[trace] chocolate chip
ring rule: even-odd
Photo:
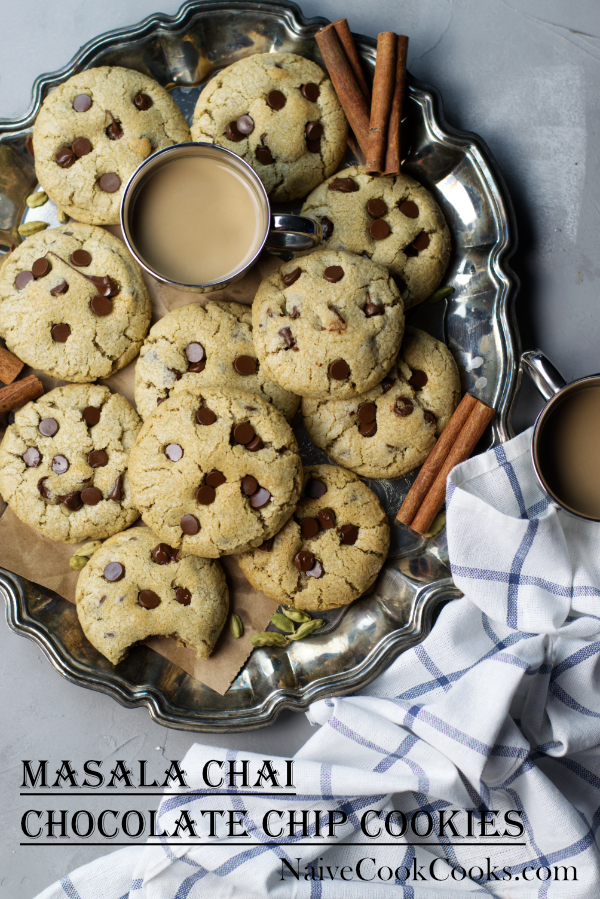
[[[377,431],[377,421],[367,423],[361,422],[359,426],[359,431],[362,437],[372,437]]]
[[[373,403],[364,403],[358,407],[358,418],[361,422],[368,423],[375,421],[377,413],[377,406]]]
[[[322,577],[324,572],[323,567],[320,561],[315,560],[314,566],[305,573],[309,577],[318,578]]]
[[[71,333],[71,329],[69,325],[65,323],[60,323],[55,325],[51,329],[51,333],[52,339],[56,342],[65,343],[69,337]]]
[[[426,231],[422,231],[412,243],[413,248],[419,251],[425,250],[429,246],[430,242],[430,238]]]
[[[279,336],[283,338],[288,347],[291,348],[295,346],[295,339],[291,330],[289,327],[284,327],[278,331]]]
[[[154,563],[161,565],[168,564],[172,561],[176,551],[169,545],[165,543],[160,543],[151,550],[151,558]]]
[[[269,165],[274,163],[274,158],[269,148],[262,146],[258,146],[255,151],[255,155],[258,161],[263,165]]]
[[[328,191],[333,191],[345,193],[355,192],[359,190],[359,185],[350,177],[346,177],[342,178],[336,177],[328,184]]]
[[[108,464],[108,456],[105,450],[93,450],[88,454],[87,459],[88,465],[93,468],[97,468],[104,467]]]
[[[103,575],[106,580],[110,582],[116,582],[122,579],[125,574],[124,566],[118,562],[109,562],[104,569]]]
[[[387,393],[392,387],[394,383],[394,379],[390,377],[385,377],[381,382],[380,386],[381,386],[383,393]]]
[[[153,102],[152,98],[148,95],[144,93],[140,92],[135,96],[133,101],[138,110],[145,111],[153,106]]]
[[[234,142],[238,142],[244,139],[244,134],[239,131],[236,121],[232,121],[227,124],[225,131],[225,135],[229,140]]]
[[[157,400],[157,406],[161,405],[164,402],[169,398],[167,397],[158,397]]]
[[[384,219],[375,219],[371,224],[369,230],[371,237],[375,240],[383,240],[389,235],[391,230],[389,225]]]
[[[249,115],[245,114],[240,116],[237,120],[236,124],[238,132],[243,135],[248,135],[252,133],[255,127],[253,119]]]
[[[59,424],[55,419],[51,418],[42,419],[39,423],[38,429],[42,435],[47,437],[51,437],[55,436],[59,429]]]
[[[272,548],[274,538],[271,538],[264,541],[261,545],[256,548],[260,551],[270,552]]]
[[[350,368],[347,362],[342,359],[337,359],[331,363],[328,370],[331,378],[341,381],[346,379],[350,373]]]
[[[321,143],[320,139],[316,139],[312,140],[307,140],[307,148],[310,153],[320,153],[321,147]]]
[[[182,517],[180,521],[180,527],[185,535],[192,536],[198,533],[200,529],[199,521],[193,515],[187,514]]]
[[[15,287],[19,290],[23,290],[28,284],[34,280],[33,272],[27,271],[23,271],[18,273],[15,279]]]
[[[171,443],[166,446],[164,452],[165,456],[172,462],[177,462],[183,457],[184,453],[183,449],[180,445],[175,443]]]
[[[33,263],[31,271],[35,279],[41,278],[47,275],[51,270],[51,265],[49,261],[45,258],[41,257]]]
[[[91,142],[87,138],[81,137],[74,140],[71,146],[72,150],[78,158],[87,155],[91,152],[92,148]]]
[[[69,287],[68,283],[64,279],[49,291],[52,296],[56,296],[64,294],[68,291]]]
[[[99,422],[100,418],[101,410],[96,407],[89,406],[84,409],[82,413],[82,417],[86,424],[91,427],[95,425]]]
[[[69,511],[75,511],[79,510],[82,506],[82,495],[78,492],[74,492],[63,496],[58,496],[59,501],[64,504]]]
[[[205,370],[206,364],[206,360],[202,360],[202,361],[194,363],[190,363],[188,367],[188,372],[193,373],[200,373]]]
[[[320,529],[319,523],[317,519],[308,517],[301,520],[300,523],[301,534],[306,540],[316,536]]]
[[[409,245],[405,247],[403,251],[406,256],[410,258],[418,256],[418,250],[414,247],[411,245]]]
[[[255,436],[255,431],[253,427],[250,423],[246,422],[245,423],[241,423],[235,426],[233,430],[233,434],[235,441],[239,444],[244,445],[250,443]]]
[[[63,455],[56,455],[52,460],[51,466],[53,471],[57,474],[62,474],[66,472],[69,468],[69,462],[67,458]]]
[[[424,419],[426,423],[431,424],[437,424],[437,420],[435,416],[429,411],[424,411]]]
[[[261,509],[268,503],[271,498],[270,492],[265,487],[259,487],[257,491],[250,497],[250,504],[253,509]]]
[[[233,363],[235,371],[242,376],[248,376],[256,373],[257,369],[257,362],[252,356],[243,355],[236,358]]]
[[[339,532],[342,542],[347,545],[354,545],[356,542],[358,536],[359,530],[357,526],[350,524],[346,524],[341,527]]]
[[[294,320],[298,318],[300,316],[300,312],[296,306],[293,306],[292,312],[289,315],[290,320]]]
[[[342,267],[337,265],[326,267],[323,273],[323,278],[327,281],[331,283],[336,283],[340,281],[344,276],[344,271]]]
[[[208,473],[205,479],[205,483],[211,487],[216,488],[227,482],[226,481],[226,476],[220,471],[215,469]]]
[[[81,249],[77,249],[72,253],[70,257],[70,261],[74,266],[79,267],[85,267],[90,265],[92,260],[92,256],[88,251]]]
[[[81,499],[85,505],[96,505],[103,499],[101,491],[95,487],[86,487],[81,493]]]
[[[191,593],[186,587],[178,586],[175,591],[175,598],[177,602],[185,606],[189,606],[191,602]]]
[[[32,157],[34,156],[33,141],[33,136],[31,132],[29,132],[26,137],[25,145],[28,152]]]
[[[320,89],[318,85],[314,83],[309,82],[301,86],[300,90],[302,94],[305,98],[311,102],[315,102],[319,97],[320,93]]]
[[[327,216],[323,216],[319,217],[320,223],[321,221],[323,237],[322,235],[323,242],[327,240],[332,236],[334,229],[334,224]]]
[[[418,217],[419,211],[418,207],[416,203],[410,200],[406,200],[399,204],[399,208],[402,213],[406,216],[410,218],[414,218]]]
[[[408,381],[411,386],[416,389],[422,389],[426,385],[428,381],[428,377],[426,373],[421,370],[415,369],[412,373],[412,375]]]
[[[384,200],[379,198],[372,198],[367,203],[366,208],[370,216],[374,218],[379,218],[386,214],[388,207]]]
[[[103,192],[112,193],[116,192],[120,187],[121,181],[118,175],[113,172],[106,173],[101,176],[98,182],[100,188]]]
[[[203,346],[197,342],[191,342],[185,349],[185,354],[189,362],[195,363],[202,361],[205,357],[205,351]]]
[[[257,491],[259,486],[258,481],[252,475],[247,475],[242,478],[241,483],[241,491],[243,495],[247,496],[251,496]]]
[[[206,407],[202,407],[198,409],[196,417],[198,424],[206,426],[210,425],[216,421],[216,414],[210,409]]]
[[[105,135],[112,141],[120,140],[123,136],[124,132],[120,122],[116,120],[112,113],[107,109],[105,112],[105,125],[108,116],[111,120],[110,124],[105,129]]]
[[[73,101],[73,108],[78,112],[84,112],[90,109],[92,105],[92,100],[90,96],[86,94],[80,94],[75,97]]]
[[[38,467],[42,460],[43,456],[37,448],[32,446],[27,449],[23,455],[22,458],[25,463],[28,467]]]
[[[77,157],[70,147],[63,147],[56,151],[55,156],[55,160],[60,167],[65,169],[71,167],[77,159]]]
[[[121,473],[117,478],[107,497],[108,499],[119,502],[122,500],[123,490],[123,476]]]
[[[325,530],[335,527],[336,519],[335,513],[331,508],[326,508],[318,511],[317,516],[321,527]]]
[[[306,550],[301,550],[294,556],[294,563],[297,569],[302,572],[305,572],[312,568],[314,564],[314,557],[312,553]]]
[[[400,417],[406,417],[413,413],[414,407],[413,401],[407,397],[399,397],[395,402],[393,409],[394,413]]]
[[[312,478],[307,482],[304,493],[307,498],[314,499],[321,498],[327,491],[327,486],[323,481]]]
[[[42,497],[46,499],[51,499],[51,494],[50,490],[46,487],[45,483],[47,479],[45,476],[38,481],[37,488]]]
[[[143,590],[138,593],[138,604],[143,608],[150,610],[158,607],[161,601],[159,596],[154,591],[148,590]]]
[[[91,299],[89,304],[91,309],[97,316],[102,317],[109,315],[113,309],[112,301],[108,298],[100,295],[96,295]]]
[[[306,124],[305,129],[307,140],[314,141],[320,140],[323,134],[323,125],[318,121],[311,121]]]
[[[267,94],[266,99],[267,105],[271,108],[275,110],[281,110],[285,106],[286,102],[286,97],[281,91],[277,90],[272,90]]]
[[[119,293],[120,289],[119,284],[114,279],[109,276],[90,276],[89,280],[93,283],[97,290],[99,295],[106,297],[114,297]]]
[[[198,504],[205,505],[210,505],[216,500],[216,493],[215,488],[207,484],[198,487],[195,493],[195,498]]]
[[[264,444],[260,437],[257,435],[246,445],[246,449],[251,452],[255,452],[263,448]]]
[[[292,285],[298,280],[302,273],[301,267],[298,267],[289,272],[283,275],[282,278],[285,287],[289,287]]]
[[[365,314],[367,317],[371,317],[383,314],[385,310],[383,306],[372,302],[368,302],[365,310]]]

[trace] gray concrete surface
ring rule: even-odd
[[[305,0],[301,4],[305,16],[348,17],[353,30],[373,36],[382,29],[410,35],[409,66],[411,73],[441,90],[447,120],[456,127],[476,132],[486,140],[504,175],[515,206],[519,229],[519,249],[513,264],[523,284],[516,304],[524,348],[539,344],[568,379],[600,369],[598,338],[600,180],[598,173],[600,34],[600,4],[593,0],[401,0]],[[228,736],[195,736],[162,728],[152,722],[145,710],[125,710],[107,697],[72,686],[54,671],[34,644],[12,634],[2,620],[0,624],[1,705],[0,750],[0,899],[27,899],[70,870],[104,852],[103,848],[19,848],[21,816],[29,804],[19,794],[22,758],[72,759],[77,766],[90,757],[125,761],[181,758],[193,741],[291,755],[312,733],[304,716],[288,714],[267,730]],[[29,107],[32,81],[39,73],[63,67],[82,44],[103,31],[135,23],[154,11],[175,13],[178,0],[64,0],[60,3],[23,0],[3,5],[0,35],[0,117],[21,116]],[[515,425],[519,431],[531,424],[542,403],[526,384],[516,408]]]

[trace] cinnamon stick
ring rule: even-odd
[[[380,174],[385,168],[388,131],[393,96],[396,71],[396,57],[397,35],[392,32],[382,32],[378,35],[376,63],[373,86],[373,91],[370,120],[368,146],[366,157],[366,172]]]
[[[0,382],[6,384],[10,384],[16,379],[25,364],[15,355],[9,351],[0,347]]]
[[[20,408],[28,402],[36,399],[43,395],[44,391],[43,385],[36,376],[31,375],[0,389],[0,415]]]
[[[362,151],[366,155],[368,143],[369,123],[369,112],[367,103],[334,26],[329,24],[315,35],[319,47],[339,100]]]
[[[344,18],[332,23],[335,30],[345,52],[360,88],[368,105],[370,102],[370,93],[353,37],[352,33],[349,28],[347,20]]]
[[[466,423],[477,402],[473,396],[467,393],[462,399],[427,459],[423,465],[419,474],[406,497],[396,517],[397,521],[410,526],[414,518],[426,497],[450,451],[455,443],[460,432]]]
[[[409,527],[422,534],[427,532],[445,500],[447,476],[454,467],[469,458],[482,435],[495,414],[494,409],[476,400],[475,405],[446,458],[433,484]]]
[[[396,175],[400,173],[401,163],[401,124],[406,82],[406,73],[408,37],[403,35],[397,35],[395,84],[388,129],[386,154],[383,175]]]

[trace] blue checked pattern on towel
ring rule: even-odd
[[[233,846],[241,839],[214,838],[209,846],[183,847],[162,841],[114,853],[76,871],[40,895],[45,899],[195,899],[199,897],[305,897],[309,899],[398,896],[404,899],[454,899],[458,893],[547,899],[596,896],[600,877],[597,831],[600,821],[600,664],[600,525],[576,520],[546,503],[536,483],[529,457],[530,432],[453,470],[448,487],[448,537],[453,577],[466,596],[446,606],[429,638],[403,655],[367,689],[357,696],[320,701],[310,708],[309,719],[320,728],[295,757],[296,798],[225,795],[203,788],[200,773],[208,758],[239,759],[241,753],[194,744],[182,762],[194,789],[162,800],[160,825],[170,830],[184,808],[197,822],[208,809],[244,810],[248,846]],[[430,813],[436,823],[442,811],[473,809],[475,822],[488,810],[519,810],[525,833],[515,842],[493,837],[467,839],[442,832],[438,822],[429,836],[386,840],[394,845],[375,845],[360,833],[360,817],[368,810]],[[309,810],[310,837],[282,835],[276,846],[261,826],[266,810]],[[355,867],[362,857],[398,872],[388,881],[341,879],[342,866]],[[314,809],[346,813],[347,819],[331,839],[315,837]],[[324,880],[296,879],[282,861],[304,872],[311,861],[326,870]],[[555,871],[559,867],[576,867],[577,881],[557,882]],[[542,877],[523,878],[525,865],[542,869]],[[511,882],[495,879],[503,869],[511,874]],[[462,879],[453,877],[461,868],[473,874]],[[370,878],[375,869],[366,862],[365,875]],[[488,856],[495,874],[485,871]]]

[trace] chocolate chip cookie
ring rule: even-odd
[[[279,530],[292,513],[300,491],[302,472],[296,439],[285,419],[274,407],[256,395],[233,389],[210,389],[191,385],[168,398],[145,422],[130,456],[130,473],[133,496],[145,522],[168,544],[184,552],[211,558],[239,552],[261,544]]]
[[[190,140],[189,128],[177,105],[164,88],[151,78],[136,71],[116,66],[103,66],[78,73],[48,94],[36,119],[33,135],[36,174],[40,183],[53,201],[70,216],[82,222],[94,224],[118,224],[123,187],[141,162],[152,153],[173,144]]]
[[[245,159],[256,171],[272,199],[279,201],[290,200],[304,196],[337,169],[344,155],[347,139],[347,122],[330,80],[319,66],[307,59],[291,53],[263,53],[244,58],[222,70],[206,85],[198,99],[191,130],[193,140],[209,142],[226,147]]]
[[[135,396],[138,411],[145,420],[173,392],[190,386],[211,387],[221,386],[255,393],[272,403],[291,421],[298,410],[299,397],[281,387],[269,378],[257,359],[252,337],[252,313],[250,307],[242,304],[211,301],[204,305],[194,303],[171,311],[152,327],[143,345],[136,365]]]
[[[389,546],[390,532],[387,517],[374,493],[355,475],[331,465],[315,465],[304,469],[302,494],[293,517],[275,537],[264,545],[240,556],[237,562],[252,585],[277,602],[303,609],[319,611],[345,605],[362,595],[374,582],[385,560]]]
[[[226,620],[228,612],[228,590],[223,570],[218,562],[191,556],[183,556],[159,539],[149,528],[132,528],[109,539],[98,549],[79,576],[76,599],[79,621],[88,640],[115,666],[126,656],[131,645],[154,635],[173,635],[195,651],[201,659],[209,656]]]
[[[339,464],[365,477],[378,478],[396,478],[406,474],[423,463],[448,422],[460,399],[460,381],[456,363],[446,346],[423,331],[408,327],[397,361],[382,382],[363,395],[346,400],[302,400],[302,411],[307,429],[312,441]]]
[[[392,366],[400,345],[404,328],[403,303],[398,289],[384,267],[350,253],[326,249],[284,264],[261,283],[252,308],[254,341],[260,365],[273,380],[288,390],[315,398],[344,398],[364,393],[380,381]]]
[[[0,333],[10,350],[30,366],[69,381],[86,382],[106,377],[122,368],[137,355],[150,324],[151,302],[138,266],[119,239],[100,227],[72,223],[31,236],[10,254],[0,272]]]
[[[302,209],[302,214],[320,220],[323,225],[325,245],[332,250],[344,250],[367,256],[375,262],[387,266],[400,288],[406,309],[420,303],[432,294],[439,285],[448,265],[451,249],[450,233],[442,212],[430,193],[411,177],[401,174],[394,177],[383,177],[368,175],[364,166],[355,166],[344,170],[315,189],[307,198]]]
[[[132,501],[127,471],[129,454],[141,425],[138,415],[123,397],[111,393],[108,388],[96,385],[70,385],[57,388],[15,412],[15,421],[7,429],[0,448],[0,493],[18,517],[50,539],[73,543],[89,538],[100,539],[125,529],[140,516]]]

